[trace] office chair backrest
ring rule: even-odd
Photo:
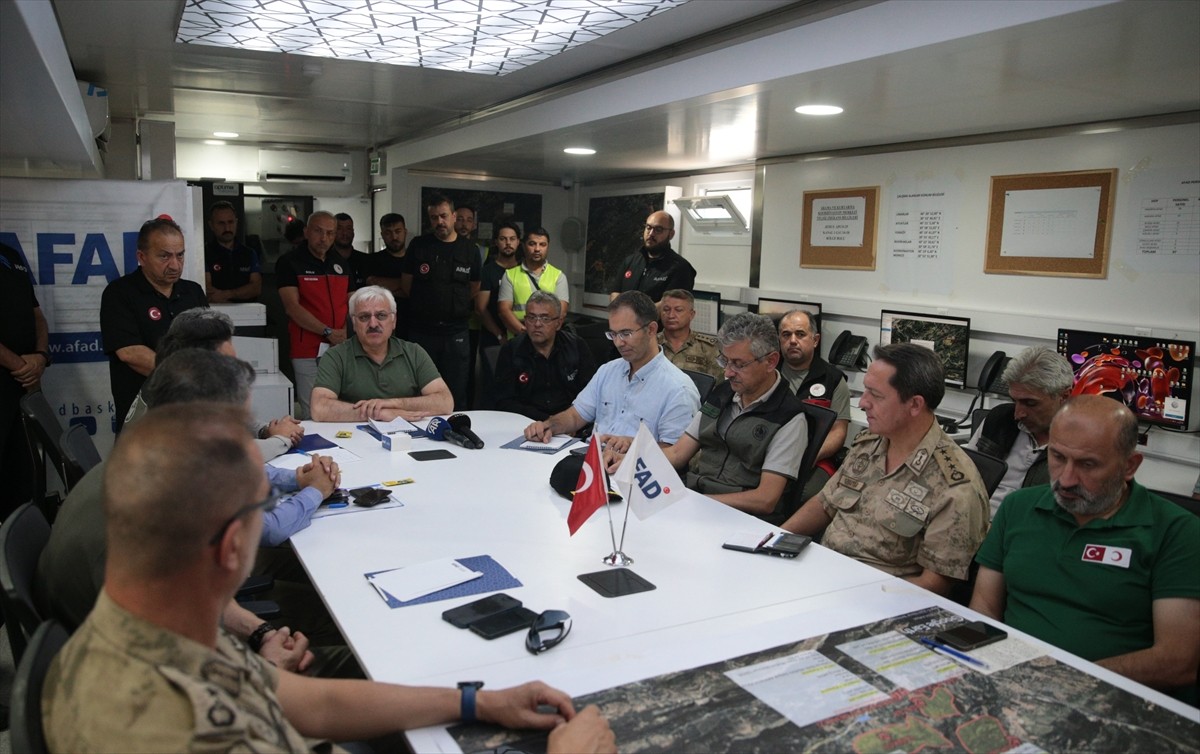
[[[994,492],[1007,472],[1008,466],[1005,461],[979,451],[963,447],[963,450],[975,464],[989,496]]]
[[[790,491],[783,496],[775,511],[768,520],[772,523],[779,524],[784,522],[806,501],[802,500],[804,487],[816,468],[817,457],[822,445],[837,419],[837,413],[829,408],[802,401],[802,410],[806,417],[807,431],[807,443],[798,468],[797,478]]]
[[[62,438],[61,449],[64,461],[64,470],[67,476],[66,484],[69,491],[89,471],[101,462],[101,457],[85,426],[81,424],[74,424],[64,434]]]
[[[20,400],[22,422],[29,447],[35,475],[34,501],[40,501],[45,498],[47,489],[46,482],[47,470],[51,467],[66,485],[66,474],[61,449],[63,430],[62,426],[41,390],[24,395]]]
[[[17,666],[11,693],[10,714],[10,742],[13,751],[34,754],[44,754],[48,751],[42,721],[42,706],[41,699],[46,675],[51,662],[65,644],[69,637],[65,629],[55,621],[46,621],[37,627],[30,640],[28,649]]]
[[[39,557],[49,539],[50,527],[40,510],[30,503],[25,503],[10,515],[0,527],[0,600],[10,641],[14,661],[20,660],[29,638],[41,622],[34,600],[34,583]]]
[[[716,383],[715,378],[710,374],[684,369],[682,369],[685,375],[692,379],[699,393],[701,403],[702,404]]]

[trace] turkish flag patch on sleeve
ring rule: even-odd
[[[1095,562],[1123,568],[1129,568],[1132,555],[1131,549],[1127,548],[1090,544],[1084,546],[1081,560],[1089,562]]]

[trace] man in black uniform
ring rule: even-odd
[[[445,197],[436,194],[426,206],[432,232],[414,239],[405,257],[405,267],[400,293],[409,297],[411,310],[410,340],[423,347],[432,359],[454,395],[456,410],[465,409],[468,404],[468,376],[470,360],[468,321],[473,309],[474,299],[480,288],[480,268],[478,251],[472,242],[458,236],[454,228],[455,218],[453,202]]]
[[[534,292],[526,303],[526,331],[502,347],[497,363],[494,387],[496,409],[523,414],[536,421],[541,421],[569,407],[582,389],[592,378],[595,368],[590,350],[582,340],[570,333],[560,330],[562,323],[561,301],[553,294],[540,290]]]
[[[496,252],[488,257],[482,268],[480,289],[475,298],[475,310],[480,323],[480,351],[486,354],[488,348],[501,346],[507,339],[508,333],[500,318],[498,309],[500,284],[508,270],[520,264],[521,230],[514,221],[505,220],[496,224],[493,231],[493,244]],[[482,404],[480,408],[488,409],[494,407],[493,371],[485,357],[482,361]]]
[[[114,402],[114,431],[119,432],[130,407],[155,363],[155,348],[177,314],[191,308],[207,306],[207,298],[199,283],[182,279],[185,245],[181,229],[169,216],[163,215],[143,224],[137,239],[138,268],[108,285],[102,294],[100,314],[101,333],[105,352],[109,356],[111,386]]]
[[[26,441],[21,428],[19,401],[28,390],[36,388],[50,360],[48,352],[48,328],[34,291],[28,266],[19,251],[0,243],[0,298],[4,303],[5,314],[0,317],[0,385],[0,471],[6,481],[0,503],[0,521],[17,507],[30,499],[33,491],[33,476]]]
[[[392,292],[397,304],[396,328],[395,335],[404,340],[408,339],[409,314],[408,299],[402,296],[400,292],[406,252],[407,231],[404,217],[397,213],[388,213],[381,218],[379,223],[384,249],[380,252],[367,256],[365,281],[367,285],[381,286]]]
[[[691,264],[671,248],[670,241],[675,234],[673,217],[664,211],[656,211],[647,218],[643,235],[643,246],[624,260],[610,288],[610,302],[624,291],[641,290],[658,304],[664,292],[671,289],[682,289],[691,292],[694,288],[696,272]]]
[[[336,225],[334,246],[333,250],[342,258],[349,267],[353,280],[353,289],[365,286],[365,275],[370,255],[361,252],[354,249],[353,244],[355,233],[353,217],[346,213],[337,213],[335,217]]]
[[[209,208],[208,225],[215,241],[205,245],[205,288],[210,303],[255,302],[261,293],[262,283],[260,260],[256,251],[236,241],[238,222],[236,210],[230,202],[218,201]]]

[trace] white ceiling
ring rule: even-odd
[[[700,172],[767,158],[928,139],[1200,110],[1200,3],[1187,0],[972,0],[890,0],[886,2],[786,2],[782,0],[697,0],[503,77],[177,44],[173,40],[183,0],[52,0],[76,76],[108,88],[112,117],[172,120],[179,139],[207,138],[216,130],[236,131],[249,143],[358,148],[400,144],[403,162],[415,168],[551,181],[592,181],[663,172]],[[847,109],[844,115],[823,119],[797,117],[792,108],[813,99],[831,101]],[[597,148],[593,157],[573,158],[560,151],[571,143]]]

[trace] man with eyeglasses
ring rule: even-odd
[[[185,310],[209,305],[204,290],[198,283],[182,279],[185,251],[185,240],[180,226],[167,215],[143,223],[137,238],[138,268],[109,284],[101,296],[100,327],[104,350],[109,358],[110,379],[114,405],[113,427],[119,433],[135,397],[155,365],[155,349],[159,340],[167,331],[174,317]]]
[[[718,332],[721,354],[717,359],[727,381],[715,386],[679,441],[663,452],[675,467],[682,468],[695,458],[687,482],[688,487],[726,504],[777,524],[782,522],[783,514],[776,514],[779,502],[794,483],[807,442],[807,424],[799,401],[776,370],[779,360],[778,338],[773,322],[765,316],[742,312],[728,319]]]
[[[507,270],[500,282],[498,311],[501,321],[510,333],[515,336],[524,333],[525,305],[534,291],[545,291],[554,294],[561,303],[561,316],[566,317],[569,304],[569,288],[566,275],[558,268],[548,263],[547,259],[550,240],[548,232],[543,228],[536,228],[527,232],[523,244],[525,253],[523,262],[519,266]]]
[[[696,271],[690,263],[671,248],[670,241],[675,236],[674,219],[666,211],[656,211],[647,218],[643,231],[643,244],[641,248],[626,258],[616,273],[611,285],[610,302],[622,292],[636,290],[646,294],[657,303],[668,289],[694,290]]]
[[[536,681],[507,689],[485,690],[473,683],[454,688],[411,687],[365,681],[310,678],[275,668],[250,652],[221,625],[222,613],[253,566],[265,509],[272,503],[261,459],[246,430],[248,413],[231,405],[194,404],[150,412],[117,443],[105,473],[107,551],[104,587],[94,609],[50,665],[42,694],[43,726],[51,751],[343,751],[328,740],[370,740],[418,727],[476,720],[517,728],[549,730],[548,752],[615,752],[613,733],[595,706],[577,712],[567,694]],[[211,474],[211,459],[222,459],[222,474]]]
[[[666,359],[657,343],[657,312],[653,301],[641,291],[626,291],[608,304],[609,328],[605,335],[613,342],[621,357],[602,365],[570,407],[542,421],[535,421],[526,427],[524,434],[527,439],[548,442],[553,435],[574,434],[591,422],[605,444],[606,463],[612,463],[616,454],[627,451],[641,422],[645,421],[650,432],[663,447],[675,443],[684,432],[699,406],[699,395],[693,381]]]
[[[594,360],[587,344],[570,332],[562,331],[562,305],[555,294],[540,290],[532,292],[525,304],[525,332],[503,346],[498,357],[493,387],[496,409],[521,414],[535,420],[543,420],[568,408],[595,372]]]
[[[391,292],[379,286],[368,286],[355,291],[349,303],[355,336],[327,351],[320,362],[312,395],[312,412],[314,421],[345,422],[372,419],[387,421],[399,417],[415,420],[428,416],[453,412],[454,400],[449,388],[426,351],[420,345],[393,337],[396,324],[396,304]]]

